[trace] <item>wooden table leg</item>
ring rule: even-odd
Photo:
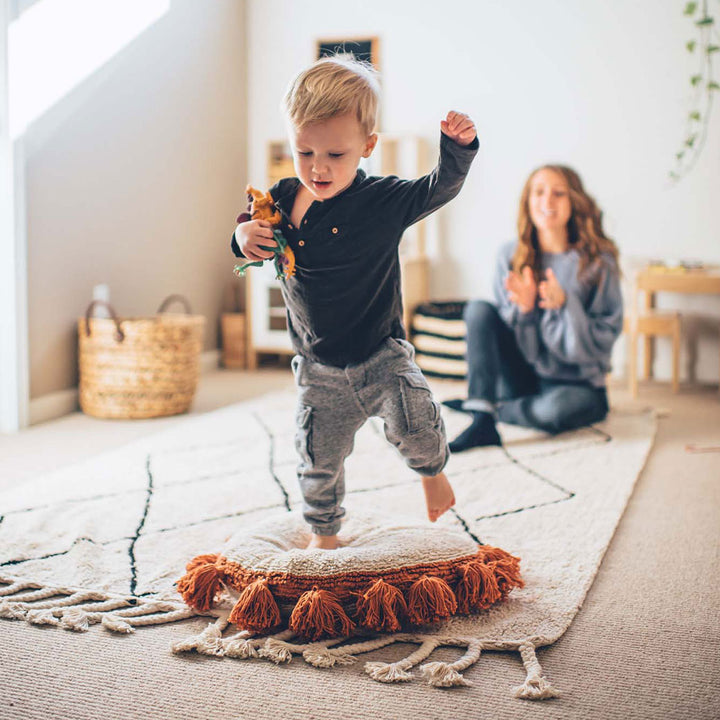
[[[633,318],[632,325],[627,336],[628,368],[629,388],[630,394],[633,399],[637,398],[638,393],[637,374],[637,342],[638,338],[635,323],[635,318]]]
[[[655,337],[646,333],[644,336],[644,371],[643,376],[646,381],[653,378],[653,369],[655,353]],[[650,314],[655,307],[655,293],[646,291],[644,304],[645,314]]]

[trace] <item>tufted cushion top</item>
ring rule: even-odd
[[[420,523],[413,519],[377,514],[354,514],[345,520],[338,536],[341,546],[335,550],[305,549],[311,537],[308,526],[299,512],[291,512],[284,516],[239,531],[230,538],[221,552],[227,561],[238,564],[247,570],[260,573],[287,573],[296,576],[325,576],[350,573],[378,573],[405,567],[412,567],[450,561],[474,555],[478,548],[477,543],[468,535],[458,529]]]

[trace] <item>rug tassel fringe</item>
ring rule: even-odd
[[[172,652],[177,654],[183,652],[188,652],[194,650],[200,654],[210,655],[218,657],[222,657],[224,653],[222,634],[229,624],[226,617],[221,617],[215,622],[208,625],[202,632],[197,635],[186,638],[171,645]]]
[[[197,616],[195,611],[183,605],[159,601],[145,604],[132,608],[114,613],[105,613],[100,619],[105,629],[114,632],[128,634],[133,633],[137,627],[170,623]]]
[[[304,646],[295,645],[285,642],[281,637],[269,637],[258,651],[258,656],[272,661],[278,664],[291,662],[294,653],[302,652]]]
[[[472,639],[468,644],[468,650],[463,656],[453,663],[437,662],[426,663],[420,667],[422,677],[427,680],[427,684],[438,687],[472,686],[472,682],[465,679],[461,672],[477,662],[480,657],[482,649],[482,642]]]
[[[11,599],[0,601],[0,617],[22,620],[28,620],[28,615],[34,611],[47,609],[51,610],[68,608],[72,606],[80,606],[89,601],[103,601],[107,599],[106,595],[92,591],[84,592],[76,592],[63,588],[48,588],[31,594],[16,596]],[[56,598],[63,595],[60,600]],[[55,598],[48,600],[44,598]],[[39,599],[39,602],[32,602]]]
[[[535,645],[531,643],[525,643],[518,648],[527,674],[525,682],[514,689],[514,695],[518,698],[532,700],[540,700],[560,697],[560,692],[553,687],[550,683],[542,674],[542,669],[537,659],[535,651]]]
[[[252,639],[252,632],[243,630],[223,640],[224,656],[232,658],[241,659],[258,658],[258,650],[260,646],[265,640]]]
[[[328,668],[337,665],[347,665],[355,663],[357,659],[355,653],[360,654],[384,647],[399,641],[400,636],[394,635],[392,636],[384,636],[361,642],[334,648],[329,646],[344,642],[348,638],[336,638],[331,641],[311,644],[302,653],[305,661],[316,667]]]
[[[28,581],[21,581],[4,576],[0,576],[0,583],[4,583],[4,587],[0,587],[0,597],[2,597],[15,594],[26,589],[37,589],[42,587],[41,585]]]
[[[398,682],[406,682],[412,680],[414,676],[409,670],[416,665],[428,657],[439,644],[438,640],[434,639],[426,639],[417,650],[403,660],[394,663],[372,662],[366,662],[364,668],[365,672],[373,679],[383,683]]]
[[[318,643],[311,646],[303,651],[302,655],[306,662],[318,668],[329,668],[339,664],[341,666],[353,664],[357,661],[357,658],[343,649],[336,649],[334,650],[327,645]],[[340,641],[348,638],[341,638]],[[337,638],[334,642],[338,642]]]

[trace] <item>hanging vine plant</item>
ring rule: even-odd
[[[675,166],[669,176],[675,181],[679,180],[691,170],[698,158],[706,141],[707,137],[714,96],[720,88],[713,66],[713,59],[716,53],[720,52],[720,40],[715,23],[715,18],[708,12],[708,1],[704,0],[700,3],[691,1],[686,3],[683,14],[692,20],[695,34],[686,44],[686,50],[697,58],[697,67],[689,82],[693,89],[692,105],[687,117],[685,136],[682,146],[675,155]]]

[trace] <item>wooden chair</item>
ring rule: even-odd
[[[672,340],[672,391],[677,394],[679,387],[679,364],[681,329],[681,320],[680,313],[674,312],[656,312],[651,310],[645,314],[633,316],[625,319],[625,326],[624,330],[628,337],[629,379],[629,389],[632,397],[636,399],[638,392],[637,369],[637,343],[640,335],[644,336],[645,342],[643,364],[643,378],[647,380],[653,378],[653,364],[654,356],[651,338],[659,336],[669,336]]]

